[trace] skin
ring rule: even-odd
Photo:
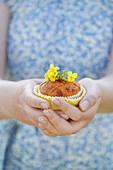
[[[23,123],[37,127],[40,127],[43,133],[48,136],[60,136],[71,135],[76,133],[88,125],[98,111],[103,113],[108,112],[113,112],[113,103],[112,105],[113,97],[113,93],[111,93],[113,86],[113,50],[112,50],[110,59],[105,77],[99,80],[93,80],[88,78],[82,79],[79,83],[83,85],[87,89],[87,93],[84,97],[79,104],[79,107],[75,107],[66,102],[62,99],[54,98],[53,103],[57,105],[61,111],[56,112],[50,109],[49,108],[49,103],[45,100],[39,98],[33,94],[33,88],[36,84],[40,84],[43,80],[39,79],[33,79],[14,82],[8,81],[3,80],[4,71],[5,67],[6,55],[6,51],[7,33],[10,14],[9,10],[4,4],[0,3],[0,24],[0,32],[2,36],[0,40],[0,47],[3,46],[5,47],[0,49],[0,64],[0,79],[1,77],[0,84],[0,119],[9,119],[11,118],[19,120]],[[83,103],[83,102],[85,102],[85,107]],[[71,118],[68,120],[66,119]]]
[[[6,47],[7,37],[8,23],[9,25],[10,12],[8,8],[9,7],[7,7],[2,3],[0,3],[0,77],[3,78],[4,74],[5,67],[3,66],[5,66],[6,58]]]

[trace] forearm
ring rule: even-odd
[[[102,97],[100,105],[98,111],[100,113],[104,113],[113,112],[113,73],[111,74],[110,74],[103,78],[99,80],[95,80],[95,81],[97,85],[101,91]]]
[[[5,65],[6,61],[6,54],[7,40],[8,28],[10,17],[10,11],[8,7],[7,6],[6,7],[4,3],[0,2],[0,119],[5,119],[10,118],[9,113],[8,115],[9,105],[7,104],[10,104],[11,100],[9,93],[9,89],[10,89],[12,83],[10,82],[1,80],[4,76]]]
[[[5,67],[6,57],[6,50],[7,52],[6,48],[7,46],[6,43],[7,45],[7,40],[8,28],[10,17],[10,11],[7,6],[6,6],[2,3],[0,1],[0,77],[3,78],[4,74]]]
[[[0,119],[7,119],[11,118],[10,113],[11,111],[12,113],[12,108],[11,108],[13,100],[12,101],[15,92],[14,91],[15,82],[6,81],[2,80],[0,80]]]

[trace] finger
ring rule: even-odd
[[[32,107],[37,108],[45,109],[49,108],[50,105],[49,104],[47,101],[38,97],[37,96],[28,94],[28,95],[25,96],[25,100],[26,104],[27,104]]]
[[[63,100],[58,98],[54,98],[53,102],[54,102],[55,105],[55,102],[58,107],[57,103],[58,101],[60,103],[59,108],[73,120],[75,121],[79,121],[83,120],[88,119],[91,114],[96,112],[99,106],[101,99],[102,98],[98,98],[96,103],[97,104],[93,105],[93,107],[88,110],[89,111],[84,112],[79,109],[79,108],[74,106]],[[56,102],[55,100],[57,100],[57,102]]]
[[[70,119],[71,117],[71,119],[76,121],[80,120],[83,115],[83,113],[79,108],[72,105],[62,99],[61,99],[57,97],[55,97],[55,99],[54,97],[52,101],[61,111],[62,109],[62,113],[63,112],[67,115],[68,115]]]
[[[55,111],[58,115],[66,120],[70,119],[68,118],[70,117],[61,111]]]
[[[31,84],[27,86],[25,91],[24,98],[24,99],[26,103],[27,104],[32,107],[44,109],[47,108],[51,107],[50,106],[49,102],[41,98],[36,96],[36,95],[33,94],[33,87],[35,87]]]
[[[33,87],[32,88],[36,85],[42,84],[41,83],[45,80],[43,79],[30,79],[26,80],[28,81],[27,87],[31,87],[29,88]]]
[[[39,120],[38,120],[40,116],[43,116],[44,115],[42,110],[41,109],[37,109],[29,107],[28,105],[24,105],[24,109],[26,114],[26,120],[28,120],[32,123],[35,123],[35,126],[37,124],[38,125]]]
[[[46,129],[42,129],[40,128],[43,133],[47,136],[51,137],[55,137],[58,136],[51,133]]]
[[[82,129],[84,128],[89,124],[90,120],[88,121],[84,121],[76,122],[72,120],[69,121],[73,129],[73,134],[77,133]]]
[[[69,122],[58,116],[53,110],[49,109],[45,110],[43,112],[47,118],[48,118],[51,123],[57,130],[61,132],[62,135],[69,135],[73,133],[72,130],[73,130],[72,127]]]
[[[81,100],[79,104],[79,108],[83,111],[86,111],[94,105],[96,104],[97,100],[100,96],[99,88],[98,90],[97,87],[94,83],[94,81],[90,79],[85,79],[87,80],[83,80],[79,82],[85,87],[87,92],[83,99]]]
[[[88,126],[89,123],[93,118],[94,117],[97,110],[99,106],[101,99],[100,98],[96,101],[98,102],[94,105],[96,106],[94,106],[90,109],[88,110],[86,116],[87,116],[86,120],[82,120],[78,122],[72,121],[74,120],[69,120],[69,121],[72,126],[74,130],[73,129],[74,133],[80,132],[79,131],[87,126]]]
[[[45,80],[43,79],[32,79],[35,83],[36,84],[40,84]]]
[[[25,100],[27,105],[29,105],[31,107],[45,109],[49,108],[49,106],[50,106],[48,102],[45,102],[47,101],[40,98],[29,94],[30,95],[27,95]],[[60,111],[56,111],[57,114],[61,116],[59,117],[61,117],[67,120],[69,119],[69,116]]]
[[[27,121],[29,120],[25,121],[21,121],[22,123],[32,126],[39,128],[39,127],[37,123],[33,121]]]
[[[85,120],[92,119],[95,115],[97,111],[101,101],[101,98],[98,98],[96,104],[91,107],[90,109],[85,112],[83,112],[83,116],[81,120]]]
[[[95,92],[90,93],[92,92],[88,91],[85,97],[81,100],[79,104],[79,108],[83,111],[86,111],[94,105],[96,104],[98,98],[97,98],[96,94],[93,93]]]
[[[38,119],[40,119],[39,122],[39,124],[38,124],[41,129],[41,130],[45,131],[46,130],[51,134],[57,135],[55,136],[61,135],[60,131],[55,128],[51,123],[47,117],[43,116],[42,116]]]

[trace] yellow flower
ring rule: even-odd
[[[59,72],[57,72],[57,71],[53,64],[52,65],[51,63],[50,68],[44,76],[45,77],[45,81],[48,81],[49,78],[51,81],[55,81],[54,80],[57,76]],[[57,67],[57,69],[58,69],[58,68]]]
[[[64,69],[62,73],[65,74],[65,70]]]
[[[63,75],[67,75],[69,73],[65,72],[65,71],[64,69],[62,73]]]
[[[50,68],[47,72],[48,76],[49,75],[52,73],[54,73],[57,77],[58,72],[55,70],[51,70]]]
[[[56,77],[58,74],[58,73],[55,69],[54,73]]]
[[[68,71],[68,82],[72,82],[76,79],[74,78],[77,78],[78,74],[77,76],[77,73],[73,73],[73,75],[71,71]]]
[[[54,64],[50,64],[50,69],[53,70],[59,70],[61,68],[57,67],[54,67]]]
[[[54,64],[52,64],[54,63],[50,64],[50,69],[54,68]]]
[[[73,73],[73,75],[71,71],[65,72],[65,70],[62,71],[62,74],[59,73],[61,72],[56,71],[60,69],[59,67],[54,67],[54,64],[50,64],[50,68],[46,73],[44,76],[45,77],[45,81],[49,81],[47,80],[50,79],[50,81],[55,82],[55,80],[63,79],[64,80],[69,82],[73,82],[75,79],[75,77],[76,79],[78,75],[76,74],[78,73]],[[65,75],[69,75],[67,76],[65,78]]]
[[[47,72],[48,75],[53,71],[49,69]]]
[[[56,78],[56,74],[53,73],[55,72],[51,72],[49,75],[50,80],[53,82],[55,82]]]
[[[43,76],[45,77],[45,81],[48,81],[48,77],[49,78],[47,73]]]

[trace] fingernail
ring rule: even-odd
[[[47,109],[48,107],[47,103],[41,103],[41,108],[43,109]]]
[[[38,126],[41,127],[42,127],[42,123],[39,123]]]
[[[59,107],[60,106],[60,102],[57,100],[53,98],[52,100],[53,104],[54,104]]]
[[[42,129],[40,130],[44,130],[46,128],[41,124],[43,123],[39,123],[38,126]]]
[[[88,110],[89,106],[89,102],[87,100],[83,101],[80,105],[81,105],[81,109],[84,111]]]
[[[43,117],[39,117],[38,120],[39,121],[43,121],[44,120]]]
[[[40,123],[46,125],[47,124],[45,120],[44,121],[43,117],[39,117],[38,119],[39,123],[40,125]]]
[[[62,114],[59,116],[67,120],[68,118],[69,120],[69,116],[66,115],[66,114]]]
[[[44,110],[43,112],[45,116],[46,115],[47,117],[51,117],[51,115],[49,111],[48,110]]]

